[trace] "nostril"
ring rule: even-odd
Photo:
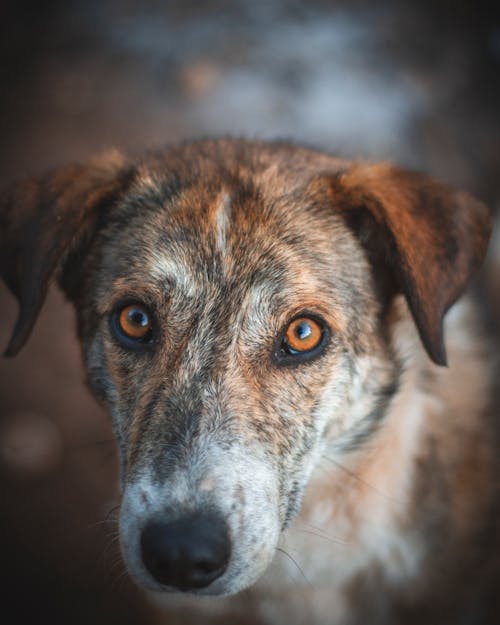
[[[141,538],[142,557],[144,564],[153,577],[161,584],[171,586],[183,591],[206,587],[225,572],[230,558],[231,548],[227,526],[224,520],[215,513],[197,513],[171,521],[152,521],[144,528]]]
[[[200,561],[195,563],[194,568],[198,571],[202,573],[210,573],[219,568],[218,564],[212,561]]]

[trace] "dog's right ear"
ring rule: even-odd
[[[114,151],[83,165],[72,165],[58,170],[46,176],[29,180],[10,189],[0,201],[0,275],[19,302],[18,318],[11,338],[4,355],[14,356],[26,342],[45,299],[50,281],[55,275],[60,273],[68,256],[89,240],[95,230],[100,215],[120,196],[132,172],[126,165],[121,154]]]
[[[462,294],[473,276],[483,262],[491,229],[490,212],[486,206],[468,194],[451,188],[427,175],[398,168],[386,163],[376,165],[355,164],[329,180],[330,200],[365,247],[372,264],[377,265],[377,275],[384,280],[385,297],[400,293],[405,297],[424,346],[432,360],[439,365],[447,364],[443,333],[443,319],[447,311]]]

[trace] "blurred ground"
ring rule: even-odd
[[[349,156],[389,160],[429,171],[447,181],[474,192],[496,209],[500,196],[500,11],[488,3],[442,0],[413,2],[236,0],[174,1],[59,1],[48,3],[6,1],[0,5],[0,182],[5,183],[114,146],[133,152],[185,138],[222,134],[289,138]],[[0,433],[14,454],[24,447],[12,434],[20,424],[32,425],[54,455],[35,466],[15,472],[0,464],[0,509],[2,568],[2,604],[13,613],[9,623],[28,624],[41,616],[55,623],[130,624],[152,622],[153,617],[139,592],[127,580],[120,565],[112,521],[116,496],[116,466],[107,419],[85,390],[70,306],[55,291],[50,297],[30,343],[16,360],[0,362]],[[15,317],[15,303],[1,286],[0,347],[5,346]]]

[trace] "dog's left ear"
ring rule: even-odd
[[[53,276],[61,273],[65,262],[84,242],[88,242],[104,209],[118,197],[127,176],[127,169],[122,156],[117,152],[110,152],[84,165],[74,165],[63,168],[43,177],[29,180],[15,186],[0,199],[0,275],[19,302],[18,318],[10,341],[5,352],[6,357],[15,355],[27,340],[47,294],[49,283]]]
[[[378,270],[386,273],[385,278],[391,281],[393,291],[404,294],[417,327],[423,344],[432,360],[439,365],[447,364],[442,325],[445,313],[463,292],[472,276],[481,265],[485,255],[491,227],[489,209],[465,192],[456,191],[426,175],[399,169],[388,164],[354,166],[330,180],[331,200],[344,215],[348,224],[357,232],[372,258],[383,266]]]

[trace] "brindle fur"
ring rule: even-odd
[[[384,165],[353,164],[289,144],[220,140],[181,145],[131,163],[116,153],[80,168],[72,167],[14,189],[3,204],[2,276],[20,301],[21,313],[8,352],[14,354],[26,339],[42,303],[52,274],[75,304],[89,385],[111,413],[120,453],[122,490],[121,531],[123,554],[130,572],[143,586],[161,590],[140,561],[139,534],[149,518],[172,518],[205,506],[220,509],[230,528],[233,552],[227,572],[200,594],[233,594],[252,585],[249,591],[215,603],[206,598],[175,598],[181,607],[216,618],[225,612],[266,623],[446,623],[486,613],[491,587],[497,508],[497,425],[492,417],[493,360],[470,296],[464,297],[446,316],[449,367],[444,370],[443,318],[482,261],[489,232],[488,211],[477,201],[423,176]],[[316,361],[281,367],[272,356],[277,337],[293,315],[302,312],[321,314],[331,329],[328,347]],[[116,304],[129,299],[144,301],[154,313],[158,330],[155,348],[145,353],[128,352],[112,337],[108,319]],[[283,540],[290,559],[275,550]],[[293,559],[300,563],[303,577],[294,570]]]

